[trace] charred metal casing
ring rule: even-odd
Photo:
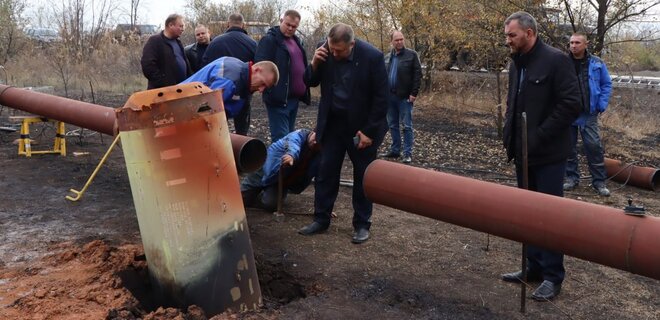
[[[141,234],[150,274],[158,295],[166,305],[185,306],[194,304],[200,307],[210,316],[227,310],[240,311],[258,308],[262,301],[245,214],[239,187],[239,182],[220,91],[212,91],[199,82],[134,93],[117,113],[118,125]]]

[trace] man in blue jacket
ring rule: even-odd
[[[221,57],[227,56],[236,58],[244,62],[254,61],[257,44],[255,40],[248,36],[247,31],[244,29],[245,25],[243,16],[237,12],[229,16],[227,23],[228,28],[225,33],[213,39],[209,45],[203,58],[203,66]],[[246,135],[248,134],[250,123],[250,108],[252,96],[249,94],[245,101],[245,105],[241,110],[234,118],[234,123],[236,134]]]
[[[201,82],[205,85],[214,90],[222,89],[222,93],[225,112],[228,119],[234,117],[241,109],[247,96],[251,93],[257,91],[261,92],[277,83],[279,78],[279,74],[277,68],[273,63],[266,61],[254,64],[242,62],[238,59],[231,57],[224,57],[215,60],[181,83]]]
[[[572,190],[578,186],[580,177],[578,168],[577,147],[577,140],[578,130],[581,135],[590,173],[592,177],[592,186],[599,195],[608,197],[610,193],[605,184],[607,176],[604,161],[604,153],[599,134],[598,121],[598,115],[606,110],[612,89],[611,79],[605,64],[601,59],[590,54],[587,50],[588,43],[586,35],[582,33],[574,33],[570,39],[570,55],[573,61],[578,78],[582,108],[580,115],[571,128],[571,144],[572,150],[567,162],[566,173],[566,181],[563,187],[566,191]]]
[[[387,76],[382,52],[366,42],[355,39],[353,29],[348,25],[340,23],[333,26],[329,31],[326,42],[316,50],[312,62],[306,70],[305,81],[310,87],[321,86],[321,93],[316,128],[317,140],[321,147],[321,159],[318,176],[315,185],[314,221],[297,232],[304,235],[313,235],[327,230],[330,224],[333,207],[338,194],[341,172],[345,156],[347,153],[353,165],[354,186],[352,190],[353,218],[354,233],[351,241],[357,245],[369,239],[373,204],[365,195],[363,185],[364,174],[367,167],[375,158],[379,146],[382,142],[387,129],[386,121],[388,90]]]
[[[304,73],[307,66],[306,53],[300,40],[295,34],[301,18],[300,14],[294,10],[287,10],[280,20],[280,25],[271,28],[265,36],[259,42],[255,56],[255,61],[272,61],[277,65],[282,80],[274,87],[263,92],[263,100],[267,110],[271,137],[271,141],[277,141],[295,129],[295,123],[299,101],[310,104],[310,92],[303,80]]]
[[[315,132],[305,129],[301,129],[289,133],[283,138],[270,145],[267,151],[267,159],[262,169],[250,174],[241,182],[241,192],[246,207],[258,207],[270,211],[277,211],[277,200],[279,177],[281,171],[283,175],[283,190],[282,199],[286,197],[287,193],[301,194],[317,174],[319,158],[318,153],[319,149],[316,143]]]

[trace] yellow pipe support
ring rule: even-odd
[[[68,200],[75,202],[79,200],[87,189],[99,171],[101,167],[105,162],[107,158],[119,140],[120,136],[118,133],[112,143],[91,175],[84,186],[80,191],[74,189],[70,189],[70,192],[75,194],[77,196],[73,197],[68,195],[65,198]]]

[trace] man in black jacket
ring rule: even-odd
[[[400,122],[403,127],[403,163],[410,163],[412,159],[413,140],[414,138],[412,126],[412,114],[413,104],[419,92],[422,77],[421,66],[417,52],[411,49],[405,48],[403,32],[396,30],[390,34],[392,49],[385,57],[385,62],[388,73],[389,90],[390,92],[387,120],[392,140],[389,152],[382,156],[392,158],[398,158],[401,153],[401,136],[399,126]]]
[[[281,81],[274,87],[267,90],[263,93],[263,100],[268,113],[269,125],[271,136],[271,141],[277,141],[290,132],[294,131],[299,101],[310,104],[310,92],[303,80],[303,76],[308,63],[305,51],[300,40],[295,34],[301,19],[300,14],[294,10],[287,10],[280,20],[280,25],[271,28],[265,36],[259,42],[255,55],[255,62],[267,60],[275,63],[278,67]]]
[[[245,25],[243,16],[237,12],[229,16],[227,23],[228,28],[225,33],[213,39],[207,49],[203,59],[204,66],[221,57],[228,56],[236,58],[244,62],[254,61],[257,44],[255,40],[248,36],[247,31],[244,29]],[[244,105],[240,112],[234,118],[235,130],[237,134],[246,135],[248,134],[250,123],[250,107],[252,96],[251,94],[245,101]]]
[[[354,181],[352,201],[354,211],[353,220],[354,231],[352,242],[357,244],[368,240],[373,204],[365,195],[363,187],[363,179],[366,168],[376,157],[377,150],[387,130],[386,116],[388,91],[387,78],[382,53],[370,44],[355,39],[351,26],[341,23],[333,26],[329,32],[326,42],[316,50],[311,65],[306,68],[305,81],[309,87],[321,86],[321,94],[316,129],[316,140],[321,146],[321,157],[317,179],[315,183],[315,213],[313,222],[299,230],[299,234],[310,235],[325,231],[329,226],[334,203],[337,197],[343,160],[347,152],[353,165],[353,177]]]
[[[210,34],[208,28],[202,24],[198,24],[195,29],[195,36],[196,42],[185,47],[184,50],[187,58],[191,67],[193,74],[202,68],[205,64],[202,63],[205,52],[209,46],[210,38]]]
[[[192,74],[190,66],[184,53],[184,49],[179,39],[185,28],[185,24],[183,16],[176,14],[172,14],[165,20],[165,30],[158,34],[152,35],[144,45],[141,61],[142,72],[148,80],[148,89],[164,87],[178,84]]]
[[[522,186],[522,112],[526,113],[527,119],[528,181],[530,190],[563,197],[563,179],[567,158],[570,152],[570,126],[580,113],[580,106],[577,79],[570,59],[560,51],[545,44],[537,37],[537,25],[535,19],[527,12],[517,12],[508,17],[505,22],[506,43],[510,48],[513,60],[509,68],[509,87],[506,116],[503,138],[509,160],[515,159],[516,170],[519,188]],[[537,301],[547,301],[559,294],[564,277],[563,254],[527,244],[527,281],[544,281],[532,294],[532,298]],[[515,282],[523,281],[521,271],[501,275],[504,281]]]

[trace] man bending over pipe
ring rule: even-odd
[[[222,89],[222,94],[225,112],[228,119],[237,115],[243,106],[250,93],[258,91],[262,92],[266,89],[274,86],[279,81],[279,72],[276,65],[269,61],[264,61],[253,64],[250,62],[243,62],[237,58],[229,57],[222,57],[213,61],[182,82],[181,84],[196,82],[201,82],[205,85],[214,90]]]

